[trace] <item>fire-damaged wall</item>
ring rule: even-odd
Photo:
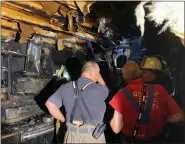
[[[49,118],[46,112],[45,114],[41,106],[41,100],[39,103],[35,100],[37,96],[40,92],[46,85],[51,79],[56,71],[55,67],[51,58],[50,51],[55,46],[40,41],[40,36],[32,39],[27,43],[21,44],[11,40],[10,42],[2,41],[1,54],[1,66],[2,70],[1,77],[1,110],[2,136],[1,138],[3,143],[16,143],[14,144],[23,143],[51,143],[53,138],[54,130],[53,119],[50,115]],[[42,103],[46,103],[43,100]]]
[[[21,143],[30,144],[40,143],[49,144],[55,137],[54,119],[49,115],[45,105],[46,100],[59,86],[68,81],[77,79],[80,75],[82,66],[86,61],[91,60],[95,61],[99,64],[103,78],[105,79],[107,85],[110,90],[110,95],[107,100],[107,103],[117,91],[126,84],[122,81],[120,68],[128,61],[136,61],[139,65],[145,55],[154,55],[160,57],[162,62],[166,63],[164,69],[169,81],[165,81],[165,85],[171,85],[169,92],[183,109],[185,109],[184,98],[184,90],[183,83],[185,80],[185,71],[183,58],[185,54],[183,42],[183,38],[174,34],[168,29],[160,34],[158,33],[165,24],[160,24],[157,28],[154,21],[148,20],[143,11],[137,11],[136,8],[140,2],[64,2],[57,1],[45,2],[28,2],[10,1],[8,2],[2,2],[1,25],[1,36],[2,40],[1,45],[1,102],[2,142],[6,144],[11,143]],[[111,139],[113,134],[109,130],[105,132],[107,138],[107,142],[115,142],[116,140]],[[107,104],[106,120],[110,119],[110,108]],[[144,15],[145,22],[138,18],[138,15],[142,17]],[[181,140],[180,133],[178,140]],[[142,8],[141,4],[138,8]]]

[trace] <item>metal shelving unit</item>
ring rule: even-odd
[[[6,56],[6,54],[8,59],[7,62],[8,76],[7,80],[8,78],[8,87],[7,85],[8,91],[7,100],[11,100],[12,90],[12,65],[11,60],[12,62],[12,57],[25,57],[25,58],[28,56],[20,53],[19,53],[11,51],[3,50],[2,52],[1,50],[1,55],[2,55]]]

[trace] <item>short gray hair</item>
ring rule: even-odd
[[[97,66],[99,65],[95,62],[93,61],[89,61],[85,63],[82,68],[82,72],[92,72],[97,71]]]

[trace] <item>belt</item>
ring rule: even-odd
[[[84,126],[79,127],[72,125],[68,125],[67,128],[68,130],[73,132],[80,133],[93,133],[93,132],[95,128],[94,126],[88,127],[82,127]],[[88,125],[87,124],[87,126],[88,126]]]

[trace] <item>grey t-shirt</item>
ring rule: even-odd
[[[86,87],[82,93],[82,96],[89,111],[91,115],[93,121],[94,121],[97,123],[102,123],[103,121],[104,115],[106,108],[105,100],[107,97],[109,93],[109,91],[107,87],[105,86],[99,85],[101,84],[92,83]],[[75,96],[73,87],[72,82],[69,82],[69,83],[62,85],[49,99],[49,101],[56,105],[59,109],[62,105],[64,105],[66,112],[66,121],[68,122],[70,121],[70,117],[73,107],[75,101],[74,94]],[[93,82],[89,79],[80,77],[78,80],[78,85],[79,89],[81,89],[87,84],[91,82]],[[83,116],[85,120],[85,121],[89,121],[90,119],[88,114],[83,105],[81,103],[81,111],[83,112]],[[74,120],[79,119],[79,116],[81,113],[78,108],[77,108],[74,115]]]

